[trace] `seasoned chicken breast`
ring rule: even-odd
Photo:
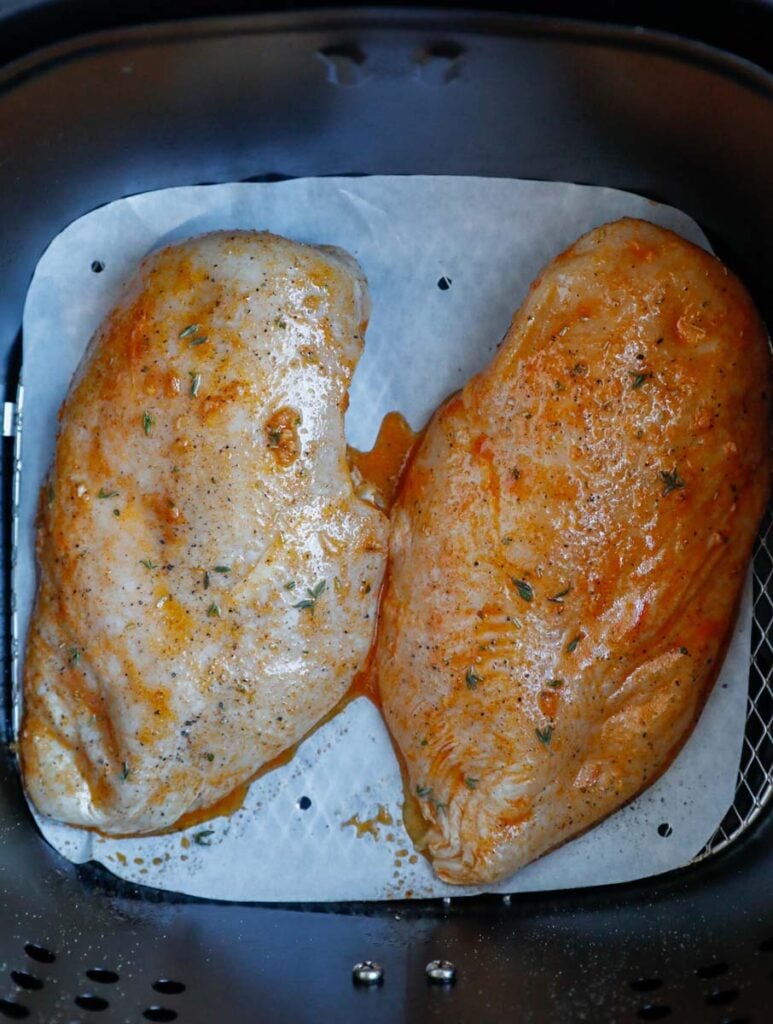
[[[41,501],[38,541],[39,589],[27,647],[20,751],[26,789],[40,811],[70,823],[116,834],[158,831],[223,797],[307,733],[341,699],[369,650],[386,553],[387,516],[354,493],[342,427],[349,383],[362,347],[369,308],[365,279],[355,261],[341,250],[297,244],[267,233],[213,233],[163,250],[146,258],[117,307],[95,335],[62,408],[56,455]]]
[[[765,334],[747,292],[719,261],[674,234],[641,221],[623,220],[590,232],[548,266],[534,284],[493,362],[436,413],[405,477],[393,514],[389,561],[375,661],[386,720],[404,762],[407,783],[422,815],[424,845],[440,878],[453,883],[486,883],[498,880],[600,820],[640,792],[661,774],[689,735],[720,666],[769,485],[768,439],[770,366]]]

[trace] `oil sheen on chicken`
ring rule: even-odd
[[[673,234],[641,221],[623,220],[592,231],[550,264],[535,282],[493,362],[436,413],[406,475],[394,512],[376,661],[385,716],[404,762],[409,790],[421,813],[424,845],[440,877],[455,884],[497,881],[613,812],[659,777],[689,735],[719,669],[769,485],[769,359],[766,337],[748,294],[719,261]]]
[[[184,814],[209,807],[303,737],[342,697],[369,650],[386,553],[387,518],[353,491],[342,425],[350,379],[361,351],[369,310],[366,282],[354,260],[338,249],[300,245],[264,232],[213,233],[160,251],[145,260],[116,308],[94,337],[63,406],[55,459],[41,497],[38,539],[39,587],[26,656],[21,756],[26,789],[41,812],[70,823],[115,834],[148,832],[172,826]]]

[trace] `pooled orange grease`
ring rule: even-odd
[[[401,475],[420,434],[413,431],[402,415],[397,412],[390,412],[383,419],[373,449],[363,452],[350,447],[348,453],[351,466],[358,469],[365,481],[378,491],[386,509],[390,509],[395,497]],[[365,697],[379,707],[380,702],[376,677],[372,670],[372,647],[363,667],[354,678],[348,691],[335,707],[316,724],[312,730],[297,743],[266,763],[246,782],[241,784],[214,805],[185,814],[164,832],[183,830],[220,816],[229,816],[241,808],[252,783],[269,772],[290,762],[300,746],[310,734],[331,720],[356,698]],[[372,821],[355,824],[360,835],[360,830],[372,831]],[[388,812],[380,807],[379,813],[373,821],[385,824],[391,823],[382,820],[382,813],[388,816]]]

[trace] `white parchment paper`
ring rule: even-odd
[[[487,363],[538,269],[585,231],[622,215],[642,216],[709,247],[696,223],[678,211],[620,191],[567,184],[475,178],[425,177],[334,178],[177,188],[119,200],[72,223],[52,243],[37,266],[24,312],[24,423],[18,559],[14,577],[21,639],[26,636],[35,588],[34,519],[38,492],[54,450],[58,409],[86,343],[140,259],[156,246],[212,229],[265,228],[301,241],[339,244],[357,256],[369,279],[373,309],[364,355],[354,377],[347,423],[348,442],[363,449],[371,446],[383,415],[396,408],[419,428],[439,402]],[[156,838],[106,839],[37,817],[47,841],[72,862],[96,859],[122,878],[209,898],[272,901],[370,900],[472,893],[481,889],[450,887],[438,881],[424,858],[416,855],[401,820],[402,789],[397,764],[378,712],[362,698],[309,738],[291,762],[254,783],[241,811],[182,832]],[[526,868],[491,891],[514,892],[621,882],[681,867],[700,851],[732,801],[742,745],[750,649],[751,583],[748,578],[736,631],[718,682],[690,740],[667,773],[641,797],[585,835]]]

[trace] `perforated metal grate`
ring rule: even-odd
[[[746,725],[735,798],[716,832],[695,859],[700,860],[721,850],[738,838],[756,819],[773,795],[773,503],[768,509],[760,531],[753,560],[753,609],[751,657]]]

